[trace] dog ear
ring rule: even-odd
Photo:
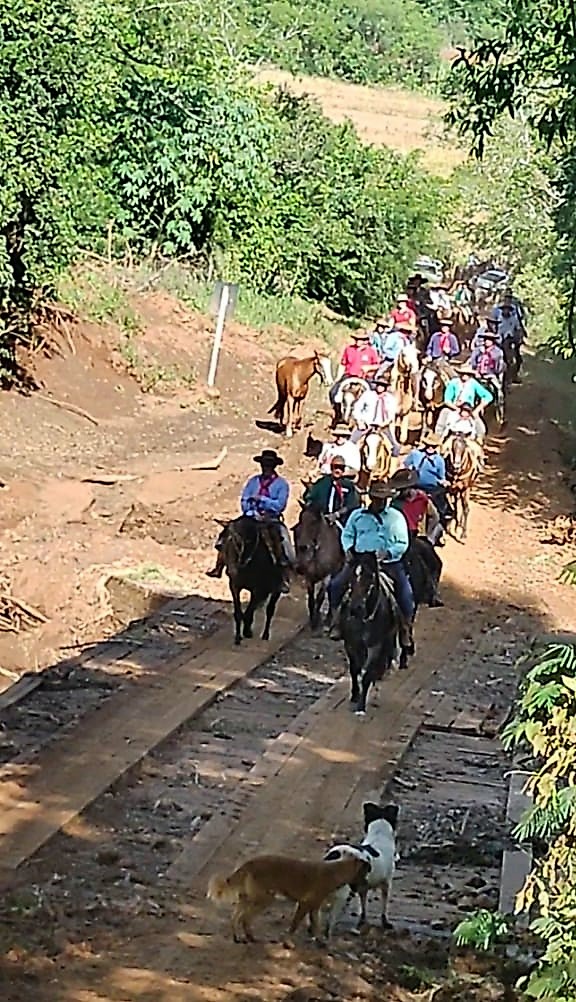
[[[364,827],[366,832],[370,824],[377,820],[384,820],[388,822],[394,831],[396,827],[399,813],[399,806],[391,804],[384,806],[368,802],[363,805],[364,819]]]
[[[328,851],[324,856],[324,861],[338,861],[342,859],[342,855],[340,849],[334,848]]]

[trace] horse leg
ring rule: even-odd
[[[381,652],[380,645],[374,648],[368,648],[362,675],[360,699],[357,702],[355,713],[358,715],[365,715],[369,689],[374,683],[384,672],[378,672],[378,659]]]
[[[408,440],[409,424],[409,412],[401,416],[400,424],[399,439],[401,444],[405,444]]]
[[[243,615],[240,597],[240,589],[230,581],[230,587],[233,599],[235,630],[235,644],[240,646],[241,640],[241,633],[243,621]]]
[[[288,393],[286,403],[286,410],[285,433],[287,438],[291,438],[293,436],[294,418],[294,414],[295,404],[294,399],[290,393]]]
[[[316,617],[316,596],[315,592],[316,586],[314,583],[309,583],[307,590],[307,604],[310,626],[312,630],[316,629],[317,624]]]
[[[266,608],[265,623],[264,629],[262,635],[262,639],[268,641],[270,638],[270,630],[271,624],[280,596],[280,592],[275,592],[270,597]]]
[[[465,491],[462,496],[462,532],[461,536],[462,540],[465,540],[467,536],[467,531],[469,512],[469,492]]]
[[[259,602],[252,591],[250,593],[250,600],[242,618],[243,626],[243,637],[249,639],[253,637],[253,623],[255,612],[259,604]]]

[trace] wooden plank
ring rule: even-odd
[[[18,680],[7,687],[4,691],[0,693],[0,712],[21,701],[42,685],[45,680],[43,671],[37,673],[28,673],[19,678]]]
[[[464,708],[458,712],[451,726],[451,730],[463,733],[478,734],[482,733],[482,728],[485,721],[493,707],[493,703]]]
[[[500,884],[499,905],[499,910],[505,914],[513,914],[516,910],[516,898],[530,872],[532,863],[531,851],[519,849],[517,850],[505,850],[503,854],[503,860]],[[529,917],[523,915],[516,920],[525,926]]]
[[[253,642],[230,650],[230,626],[211,638],[204,653],[186,660],[181,667],[153,687],[126,689],[114,700],[114,705],[106,704],[90,716],[79,734],[77,729],[55,742],[42,758],[37,771],[25,787],[12,780],[0,787],[0,867],[6,870],[15,869],[61,828],[75,817],[145,755],[168,737],[184,723],[205,709],[225,690],[250,673],[296,635],[301,628],[300,609],[296,602],[283,603],[284,611],[276,616],[271,643]]]
[[[433,715],[424,721],[423,726],[426,730],[435,730],[442,731],[450,729],[458,712],[461,705],[461,701],[456,701],[454,697],[446,693],[441,699]]]

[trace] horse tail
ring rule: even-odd
[[[267,414],[274,414],[275,417],[280,418],[282,414],[283,402],[279,393],[275,402],[272,406],[267,412]]]

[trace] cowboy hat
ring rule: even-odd
[[[254,462],[261,463],[268,463],[274,465],[283,465],[284,461],[277,453],[274,449],[263,449],[262,453],[253,457]]]
[[[375,327],[384,327],[388,326],[389,320],[388,322],[388,318],[381,316],[380,316],[376,318],[375,323]]]
[[[350,428],[343,422],[339,422],[341,423],[336,424],[332,430],[332,434],[336,436],[342,436],[349,437],[351,434]]]
[[[398,302],[407,302],[409,297],[404,293],[400,293],[396,298],[397,303]]]
[[[475,375],[475,371],[469,363],[463,363],[459,369],[459,373],[462,374]]]
[[[359,331],[352,332],[351,337],[355,340],[369,340],[370,335],[367,331],[361,330],[357,330]]]
[[[382,386],[386,387],[390,387],[391,381],[391,374],[383,373],[371,381],[374,387]]]
[[[451,318],[444,318],[439,320],[439,323],[441,327],[448,326],[452,326],[454,322]]]
[[[424,446],[439,447],[442,443],[440,436],[435,432],[429,429],[424,435],[421,440],[421,444]]]
[[[396,471],[389,480],[389,485],[399,490],[411,488],[416,486],[418,482],[418,475],[416,470],[403,468]]]
[[[375,481],[370,486],[368,492],[370,498],[377,499],[388,499],[393,497],[397,494],[397,489],[386,481]]]

